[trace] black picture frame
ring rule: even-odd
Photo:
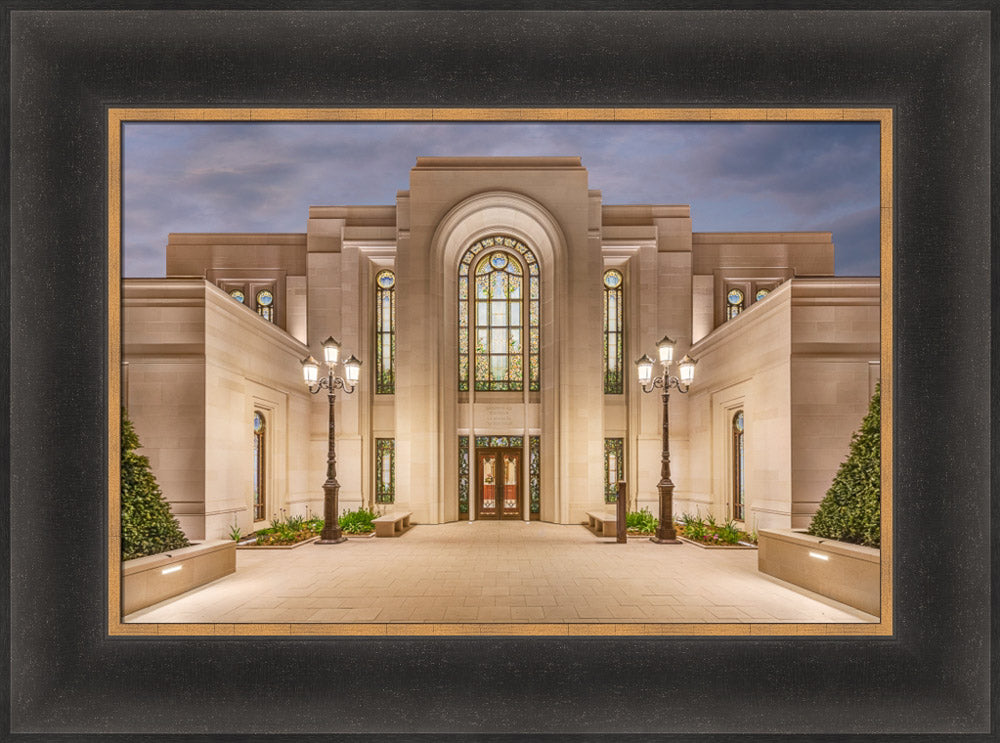
[[[998,561],[997,509],[990,509],[997,473],[991,450],[990,390],[997,391],[997,345],[989,298],[997,296],[989,146],[997,145],[990,94],[997,24],[989,3],[950,4],[947,11],[914,2],[907,11],[839,11],[840,3],[798,3],[783,10],[592,11],[587,4],[544,12],[460,10],[377,12],[345,5],[332,13],[316,2],[278,13],[257,11],[252,2],[121,11],[99,3],[6,4],[2,63],[11,91],[0,112],[10,136],[2,204],[10,204],[8,407],[9,498],[0,498],[10,591],[3,624],[11,667],[5,675],[5,735],[15,741],[65,734],[74,740],[105,740],[110,732],[142,739],[326,740],[419,739],[611,739],[633,732],[636,740],[796,736],[995,740],[996,638],[990,576]],[[106,113],[109,106],[259,106],[589,106],[876,106],[894,109],[894,633],[893,637],[619,638],[439,638],[109,637],[106,631],[107,347],[107,288]]]

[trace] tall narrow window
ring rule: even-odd
[[[624,438],[605,438],[605,499],[607,503],[617,502],[618,482],[624,478]]]
[[[537,261],[533,253],[522,243],[509,237],[493,236],[480,240],[467,250],[459,265],[458,289],[459,390],[469,390],[471,376],[477,391],[500,390],[523,391],[525,376],[531,392],[540,390],[540,275]]]
[[[743,291],[733,288],[729,290],[726,299],[726,320],[735,318],[744,308],[745,297]]]
[[[523,390],[522,308],[523,304],[523,276],[520,264],[506,252],[495,251],[488,254],[478,262],[475,272],[475,377],[477,390]]]
[[[459,499],[459,513],[468,518],[469,510],[469,497],[470,481],[469,458],[469,436],[465,435],[458,437],[459,481],[458,483]]]
[[[540,485],[541,459],[540,436],[529,436],[529,494],[530,506],[529,508],[532,518],[539,518],[540,510]]]
[[[375,390],[377,394],[393,394],[395,390],[395,279],[393,271],[383,270],[376,275],[375,308],[375,323],[376,333],[375,344],[376,352],[375,375],[376,373]]]
[[[376,503],[389,504],[394,502],[394,467],[395,441],[391,438],[376,438],[375,443],[375,481]]]
[[[264,417],[259,411],[255,411],[253,419],[253,515],[254,521],[264,520],[266,512],[266,422]]]
[[[623,394],[623,389],[623,275],[618,271],[613,269],[604,272],[604,394]]]
[[[732,448],[733,470],[733,518],[737,520],[745,520],[745,493],[744,430],[744,410],[738,410],[732,420]]]
[[[271,291],[264,289],[256,293],[256,309],[259,315],[260,315],[270,322],[274,322],[275,318],[274,305],[274,298]]]

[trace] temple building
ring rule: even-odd
[[[829,232],[696,233],[688,205],[610,205],[577,157],[473,158],[420,157],[392,206],[310,206],[301,234],[170,234],[166,248],[166,277],[123,280],[123,399],[166,497],[190,539],[222,538],[235,523],[246,534],[280,514],[321,514],[328,447],[327,393],[311,394],[303,380],[302,359],[322,357],[322,342],[331,335],[363,363],[355,391],[336,391],[336,453],[341,507],[411,512],[418,525],[484,518],[579,524],[590,510],[610,510],[618,479],[626,480],[630,507],[658,514],[662,421],[661,392],[643,393],[633,363],[667,334],[676,341],[676,358],[687,354],[698,361],[691,390],[670,395],[670,448],[675,511],[741,521],[748,529],[807,526],[864,415],[880,373],[879,278],[834,277],[834,243]]]

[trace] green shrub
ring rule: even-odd
[[[127,413],[123,409],[121,423],[121,541],[122,559],[127,560],[190,546],[160,489],[146,457],[135,453],[141,444]]]
[[[305,529],[319,534],[325,526],[325,522],[322,518],[314,517],[306,520],[303,525]]]
[[[693,540],[700,540],[705,538],[708,533],[707,527],[700,517],[695,517],[686,513],[682,515],[683,533],[684,536]]]
[[[636,531],[643,534],[650,534],[655,532],[658,525],[658,520],[649,512],[646,507],[637,512],[631,512],[626,515],[626,525],[628,530]]]
[[[348,511],[341,515],[338,522],[343,532],[357,534],[374,532],[373,520],[379,516],[376,512],[367,510],[361,507],[356,511]]]
[[[726,544],[736,545],[740,540],[740,532],[735,522],[731,520],[724,525],[717,528],[717,533],[721,541]]]
[[[843,462],[810,525],[807,533],[816,536],[876,547],[880,547],[880,485],[881,481],[880,458],[880,387],[877,386],[860,429],[853,435],[847,460]]]
[[[270,527],[257,530],[254,534],[257,538],[257,545],[285,545],[294,544],[312,538],[320,533],[324,524],[322,519],[299,516],[285,516],[285,508],[280,508],[280,516],[273,513]]]

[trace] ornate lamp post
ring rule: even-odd
[[[660,517],[656,534],[649,540],[658,544],[679,544],[673,524],[673,507],[672,503],[674,487],[670,474],[668,405],[670,387],[676,388],[680,393],[687,393],[693,380],[695,361],[686,355],[678,362],[680,378],[669,375],[669,367],[673,363],[674,341],[665,335],[657,344],[662,371],[660,375],[653,378],[654,360],[645,354],[636,361],[638,369],[638,378],[643,392],[650,393],[656,388],[661,388],[663,405],[662,428],[661,479],[658,484]]]
[[[348,394],[353,392],[358,382],[361,362],[352,355],[344,361],[344,377],[336,376],[334,370],[339,360],[341,347],[333,337],[329,337],[323,344],[325,362],[328,374],[323,378],[319,378],[319,364],[311,355],[302,361],[304,381],[313,395],[325,387],[328,391],[329,413],[329,430],[327,472],[327,478],[323,485],[324,495],[324,526],[317,544],[337,544],[348,540],[343,535],[339,526],[339,509],[338,504],[339,484],[336,478],[335,433],[335,390],[341,388]]]

